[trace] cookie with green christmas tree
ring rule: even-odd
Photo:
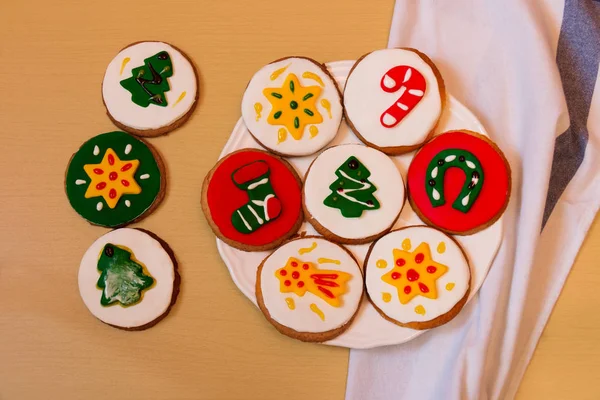
[[[99,135],[85,142],[70,160],[65,176],[65,187],[68,200],[75,211],[92,224],[108,227],[120,227],[139,220],[153,211],[163,199],[166,185],[165,168],[160,156],[152,146],[142,140],[124,132],[116,131]]]
[[[122,228],[110,232],[97,239],[87,251],[81,261],[78,278],[80,294],[86,306],[92,314],[106,324],[126,330],[141,330],[153,326],[166,316],[175,302],[179,289],[180,278],[177,272],[177,265],[173,252],[164,241],[151,232],[136,229]]]
[[[329,239],[340,243],[353,244],[369,243],[390,230],[399,216],[405,200],[405,191],[403,179],[392,159],[376,149],[356,144],[346,144],[332,147],[324,151],[313,161],[306,175],[303,190],[303,208],[308,220],[319,233]]]
[[[120,128],[130,133],[141,136],[156,136],[165,134],[180,126],[187,121],[196,105],[198,97],[198,80],[194,65],[185,53],[172,45],[162,42],[139,42],[130,45],[120,51],[110,63],[106,71],[102,86],[103,101],[110,119]]]

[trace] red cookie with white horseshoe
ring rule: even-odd
[[[425,223],[452,234],[469,235],[486,228],[498,220],[505,210],[509,200],[511,189],[511,169],[502,151],[487,137],[471,131],[462,130],[447,132],[437,136],[424,145],[414,157],[409,168],[407,180],[410,202],[413,209]]]
[[[360,58],[353,67],[347,80],[344,92],[344,102],[346,119],[356,135],[366,144],[388,154],[402,154],[420,147],[433,133],[443,110],[445,99],[445,87],[441,75],[431,60],[424,54],[414,49],[402,48],[378,50],[367,54]]]

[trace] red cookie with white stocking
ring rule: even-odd
[[[378,50],[367,54],[360,58],[353,67],[347,80],[344,92],[344,104],[347,121],[354,132],[364,143],[388,154],[402,154],[420,147],[433,133],[443,110],[446,96],[444,82],[437,68],[426,55],[414,49],[403,48]]]
[[[511,193],[511,169],[502,151],[487,137],[471,131],[462,130],[444,133],[436,137],[423,146],[415,156],[410,164],[407,181],[411,206],[424,222],[448,233],[460,235],[469,235],[486,228],[498,220],[506,208]]]
[[[211,227],[217,236],[229,245],[245,251],[261,251],[275,248],[285,240],[296,233],[303,220],[301,205],[301,180],[291,165],[284,159],[261,150],[251,149],[241,149],[222,158],[205,178],[202,193],[202,208]]]

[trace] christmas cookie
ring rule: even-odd
[[[402,154],[416,149],[430,137],[441,115],[445,101],[445,88],[441,75],[431,60],[424,54],[414,49],[379,49],[360,58],[353,67],[347,79],[344,94],[344,105],[348,124],[359,138],[366,144],[389,154]]]
[[[288,238],[296,233],[303,220],[301,205],[301,180],[291,165],[281,158],[260,150],[247,148],[239,150],[226,156],[217,163],[204,180],[202,194],[202,208],[207,219],[215,234],[222,240],[232,246],[245,251],[260,251],[275,248]]]
[[[268,320],[282,334],[305,341],[321,342],[335,338],[349,327],[359,307],[363,292],[363,278],[360,268],[351,253],[341,246],[316,236],[309,236],[289,241],[276,250],[263,261],[257,269],[256,296],[260,309]]]
[[[302,57],[289,57],[274,62],[264,67],[254,75],[245,91],[242,102],[242,116],[249,131],[262,146],[280,155],[299,156],[312,154],[324,147],[336,136],[343,114],[340,93],[334,78],[330,75],[325,66],[311,59]]]
[[[429,329],[447,323],[457,315],[465,304],[469,294],[471,273],[468,261],[461,247],[454,239],[435,229],[424,226],[414,226],[392,231],[371,245],[364,263],[366,288],[370,301],[384,318],[398,325],[414,329]]]
[[[510,167],[502,151],[488,138],[474,132],[464,130],[448,132],[437,136],[420,149],[410,164],[407,181],[411,206],[423,221],[448,233],[466,235],[482,230],[495,222],[503,213],[508,203],[511,189],[511,172]]]
[[[112,231],[97,239],[86,252],[81,262],[78,277],[80,295],[90,312],[104,323],[127,330],[141,330],[153,326],[166,316],[175,302],[179,289],[179,276],[176,270],[176,262],[173,254],[167,244],[152,233],[135,229],[124,228]]]
[[[85,142],[72,157],[67,168],[65,183],[67,197],[75,211],[92,224],[108,227],[119,227],[139,220],[155,209],[164,197],[166,183],[163,163],[159,155],[152,146],[139,139],[124,132],[117,131],[99,135]]]
[[[186,122],[194,108],[198,98],[198,83],[195,69],[189,58],[180,50],[166,43],[160,42],[137,42],[120,51],[107,67],[102,86],[103,99],[109,118],[121,129],[140,136],[158,136],[169,132]]]
[[[362,145],[348,144],[331,147],[320,154],[312,163],[306,175],[303,193],[303,205],[306,216],[317,231],[329,239],[342,243],[357,244],[370,242],[389,231],[397,219],[403,207],[405,194],[403,179],[395,164],[389,157],[377,150]]]

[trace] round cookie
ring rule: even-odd
[[[331,147],[323,152],[314,160],[306,174],[303,192],[303,208],[308,220],[320,234],[331,240],[342,243],[351,244],[369,243],[389,231],[399,216],[405,200],[405,192],[403,179],[394,162],[387,156],[378,150],[358,144],[347,144]]]
[[[470,288],[471,273],[467,258],[460,246],[454,239],[435,229],[424,226],[411,226],[390,232],[371,245],[364,263],[366,288],[370,301],[384,318],[400,326],[421,330],[433,328],[447,323],[457,315],[467,301]]]
[[[282,158],[261,150],[248,148],[236,151],[222,158],[208,174],[204,180],[202,192],[202,209],[214,233],[227,244],[245,251],[261,251],[275,248],[297,232],[303,220],[301,205],[301,180],[292,166]]]
[[[351,253],[342,246],[316,236],[308,236],[289,241],[269,255],[258,267],[256,285],[256,296],[259,307],[267,319],[280,333],[303,341],[316,342],[323,342],[337,337],[349,327],[360,306],[363,292],[363,277],[359,266]]]
[[[343,115],[340,92],[334,79],[323,65],[311,59],[302,57],[288,57],[273,62],[260,69],[252,78],[247,87],[242,100],[242,116],[249,131],[261,145],[279,155],[294,156],[302,156],[314,153],[326,146],[336,135]]]
[[[510,167],[502,151],[487,137],[470,131],[463,130],[448,132],[437,136],[420,149],[410,164],[407,181],[411,206],[424,222],[448,233],[460,235],[469,235],[486,228],[498,220],[506,208],[511,193],[511,172]]]
[[[376,148],[388,154],[401,154],[414,150],[424,143],[432,135],[442,113],[446,97],[443,79],[433,62],[424,54],[414,49],[406,48],[378,50],[364,55],[354,65],[347,79],[344,91],[344,104],[347,122],[359,139],[368,145]]]
[[[198,97],[198,81],[196,71],[190,59],[182,51],[167,43],[151,41],[134,43],[120,51],[110,63],[105,73],[102,85],[103,101],[110,119],[120,128],[135,135],[152,137],[165,134],[177,128],[187,121],[196,105]]]
[[[155,209],[164,197],[166,183],[164,165],[158,153],[150,144],[124,132],[116,131],[98,135],[84,143],[72,157],[67,168],[65,180],[66,193],[71,205],[77,213],[94,225],[109,227],[119,227],[141,219]]]
[[[180,278],[177,272],[177,266],[173,253],[166,243],[150,232],[135,229],[121,228],[107,233],[95,241],[85,253],[80,264],[78,279],[80,294],[87,308],[97,318],[108,325],[127,330],[142,330],[153,326],[166,316],[175,302],[179,290]]]

